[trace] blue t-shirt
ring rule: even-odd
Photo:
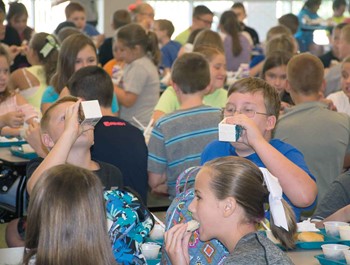
[[[91,37],[94,36],[100,35],[100,34],[95,27],[90,24],[86,23],[86,25],[84,29],[84,33]]]
[[[53,86],[48,86],[44,92],[42,97],[41,104],[49,103],[53,103],[59,99],[59,95],[55,90]],[[115,113],[119,111],[119,107],[117,103],[117,98],[115,93],[113,93],[113,96],[111,108],[113,113]]]
[[[169,42],[161,48],[162,60],[162,66],[165,68],[171,68],[173,64],[177,57],[177,55],[181,47],[181,43],[175,41],[171,41]]]
[[[272,139],[269,143],[282,154],[292,162],[303,170],[316,182],[315,178],[310,172],[307,166],[302,153],[292,146],[277,139]],[[239,155],[235,152],[235,148],[228,142],[222,142],[215,140],[206,146],[201,156],[201,165],[208,161],[212,160],[216,158],[228,156],[237,156]],[[303,208],[297,207],[293,205],[284,193],[283,195],[284,198],[292,208],[295,214],[296,220],[299,221],[301,212],[306,211],[313,209],[316,205],[316,199],[310,207]],[[255,153],[254,153],[244,158],[249,160],[258,166],[266,168],[259,156]]]

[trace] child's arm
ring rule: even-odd
[[[335,221],[350,222],[350,205],[348,205],[340,209],[334,213],[323,220],[322,223],[328,221]]]
[[[148,171],[148,183],[151,189],[152,193],[163,194],[168,194],[168,189],[166,181],[166,174],[158,174]]]
[[[114,90],[117,96],[118,102],[122,105],[126,107],[131,107],[135,104],[138,97],[138,95],[134,93],[126,91],[122,89],[115,85],[114,88]]]
[[[18,107],[18,109],[24,113],[25,117],[25,121],[27,124],[31,124],[38,118],[38,114],[37,111],[35,111],[34,107],[28,103],[26,99],[21,95],[17,93],[16,96],[16,103]]]
[[[260,131],[254,120],[242,114],[233,116],[230,120],[235,124],[242,125],[245,129],[241,138],[239,141],[251,146],[260,158],[265,166],[273,175],[279,179],[283,191],[293,204],[298,207],[306,207],[311,205],[314,201],[317,195],[317,187],[315,181],[311,179],[307,173],[287,158],[272,146],[265,138]],[[266,117],[267,129],[264,134],[269,134],[272,129],[274,128],[276,120],[274,116]]]
[[[28,194],[30,194],[35,184],[38,180],[44,171],[54,166],[66,163],[68,156],[72,146],[78,137],[82,133],[82,129],[78,121],[78,113],[79,105],[81,101],[80,100],[74,104],[73,104],[66,109],[65,116],[65,123],[64,130],[57,142],[53,145],[51,150],[29,179],[27,184],[27,188]],[[50,141],[46,138],[50,136],[43,134],[42,138],[44,142]],[[47,146],[50,144],[44,144]]]

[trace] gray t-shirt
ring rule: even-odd
[[[339,176],[336,180],[332,182],[327,192],[320,203],[312,219],[315,220],[322,220],[326,218],[340,209],[350,204],[350,172],[348,171]]]
[[[349,153],[350,133],[350,118],[347,114],[335,112],[327,109],[326,105],[319,102],[309,102],[299,104],[291,108],[283,115],[279,119],[276,126],[274,137],[290,144],[302,152],[308,167],[313,176],[315,177],[318,189],[318,203],[322,200],[323,196],[327,193],[329,186],[340,174],[343,167],[345,154]]]
[[[246,235],[240,239],[234,250],[224,261],[224,265],[245,265],[249,264],[260,265],[289,265],[294,264],[290,259],[284,252],[265,236],[258,232],[254,232]]]
[[[338,91],[341,90],[341,84],[340,86],[341,80],[341,64],[338,64],[329,69],[328,73],[325,75],[326,87],[324,92],[324,96],[326,97],[330,94]]]
[[[156,66],[153,63],[147,56],[143,57],[135,60],[129,64],[125,66],[124,70],[123,81],[123,87],[125,91],[131,92],[137,95],[137,99],[133,106],[129,107],[121,106],[120,111],[120,118],[125,120],[140,128],[140,126],[134,121],[133,117],[134,117],[145,126],[149,123],[155,106],[158,102],[160,90],[160,84],[159,77]]]

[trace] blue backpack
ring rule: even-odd
[[[116,189],[103,192],[106,203],[107,219],[111,225],[108,232],[112,245],[112,249],[115,259],[118,263],[127,265],[131,264],[142,265],[147,264],[146,260],[141,251],[141,245],[149,234],[154,224],[153,217],[138,197],[131,192]]]
[[[193,189],[196,176],[201,167],[191,167],[179,175],[176,185],[176,196],[175,198],[169,207],[166,214],[166,231],[176,224],[180,223],[184,223],[193,219],[191,213],[187,208],[194,198],[194,189]],[[229,253],[225,247],[217,240],[212,240],[204,242],[200,241],[198,230],[196,230],[191,237],[188,248],[190,257],[190,265],[202,265],[213,264],[218,265],[222,264]],[[163,247],[162,250],[162,264],[172,265]]]

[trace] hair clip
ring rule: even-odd
[[[46,38],[46,43],[42,49],[40,51],[44,58],[46,58],[50,52],[54,49],[55,49],[59,50],[59,46],[56,41],[52,35],[48,35]]]

